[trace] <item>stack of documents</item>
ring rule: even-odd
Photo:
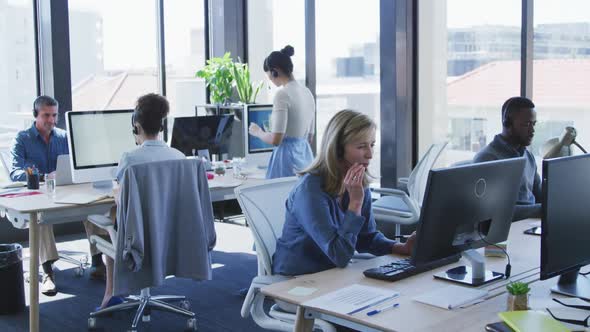
[[[303,306],[312,308],[328,310],[342,314],[353,315],[365,310],[371,310],[376,306],[384,304],[387,301],[395,298],[400,295],[396,291],[373,287],[356,284],[334,291],[302,303]]]
[[[88,204],[100,200],[113,196],[103,192],[90,192],[88,193],[80,193],[61,195],[55,198],[54,203],[63,204],[81,204],[79,205]]]

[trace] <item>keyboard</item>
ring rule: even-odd
[[[407,278],[414,275],[456,262],[460,259],[461,255],[454,255],[449,257],[438,260],[417,266],[412,265],[409,258],[403,259],[395,260],[388,264],[375,268],[368,269],[363,272],[366,277],[389,281],[395,281]]]

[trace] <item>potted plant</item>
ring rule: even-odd
[[[508,311],[528,310],[528,303],[529,293],[530,289],[527,283],[519,282],[510,282],[506,287],[508,291],[508,295],[507,306]]]
[[[215,57],[208,60],[206,65],[202,70],[197,71],[196,76],[205,79],[207,87],[209,88],[211,102],[218,104],[228,104],[232,94],[232,87],[234,79],[232,74],[233,62],[228,51],[223,57]]]
[[[259,82],[255,88],[253,86],[250,80],[250,74],[248,65],[244,63],[238,62],[233,64],[231,71],[234,79],[240,102],[246,104],[250,104],[255,103],[256,98],[264,82]]]

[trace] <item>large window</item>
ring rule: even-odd
[[[206,90],[204,80],[195,77],[195,72],[205,65],[204,0],[175,0],[173,1],[164,1],[165,60],[166,66],[166,96],[170,103],[171,116],[190,116],[195,114],[195,106],[206,104]]]
[[[267,78],[263,70],[263,62],[270,52],[280,50],[288,44],[294,47],[295,53],[292,59],[294,66],[294,78],[302,84],[305,84],[305,13],[305,0],[293,0],[289,1],[279,0],[258,0],[248,2],[248,61],[253,83],[264,82],[263,88],[257,99],[257,103],[271,103],[276,89]]]
[[[368,115],[380,125],[380,80],[379,71],[380,67],[379,50],[379,0],[358,1],[322,0],[316,2],[316,20],[317,120],[317,136],[318,148],[321,141],[325,127],[334,114],[343,109],[348,108],[357,110]],[[370,167],[371,174],[380,177],[380,131],[377,129],[377,144]]]
[[[32,104],[36,94],[35,41],[32,1],[28,0],[12,1],[0,1],[0,78],[0,100],[2,100],[2,125],[0,125],[0,149],[9,148],[17,132],[31,125],[33,121],[32,110]],[[2,172],[0,179],[6,180],[5,174]]]
[[[450,164],[460,161],[469,160],[497,134],[501,131],[501,106],[506,99],[520,94],[521,18],[521,10],[520,1],[506,0],[484,1],[458,0],[422,0],[419,7],[419,117],[419,151],[421,156],[432,143],[448,141],[447,149],[441,160],[441,164]]]
[[[113,0],[80,0],[78,1],[69,1],[70,53],[72,88],[72,104],[74,110],[133,108],[136,100],[140,95],[151,92],[158,92],[156,17],[156,1],[134,0],[119,1]]]
[[[539,156],[539,149],[545,141],[562,133],[566,125],[572,125],[577,128],[578,136],[577,140],[587,151],[590,147],[590,95],[587,90],[590,85],[590,74],[586,69],[590,69],[590,2],[583,0],[566,0],[557,2],[549,0],[536,0],[534,7],[534,47],[533,78],[533,100],[536,105],[538,120],[535,136],[532,146],[532,151]]]

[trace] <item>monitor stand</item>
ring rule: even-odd
[[[503,273],[491,271],[485,269],[485,258],[480,253],[473,249],[463,251],[462,256],[468,260],[471,266],[459,266],[434,275],[435,278],[441,279],[469,286],[476,287],[498,280],[504,277]]]
[[[93,189],[106,192],[112,191],[113,187],[113,181],[111,180],[104,180],[102,181],[96,181],[92,182]]]
[[[562,274],[559,278],[558,283],[553,287],[551,289],[552,292],[564,295],[580,298],[587,301],[590,301],[590,278],[586,276],[579,274],[579,269]]]

